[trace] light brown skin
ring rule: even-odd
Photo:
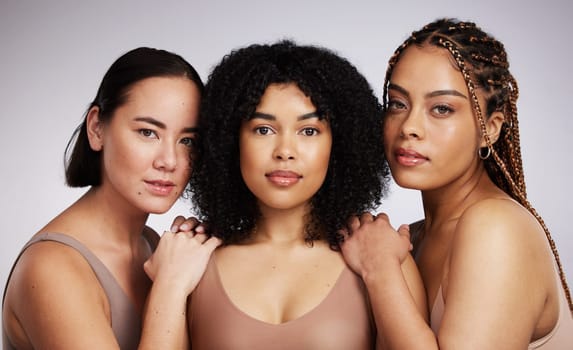
[[[255,319],[272,324],[281,324],[298,318],[316,307],[327,295],[335,284],[346,264],[339,252],[333,251],[325,241],[315,241],[311,247],[305,240],[304,229],[310,201],[324,180],[329,159],[331,136],[327,122],[316,117],[303,118],[317,111],[310,101],[294,84],[281,85],[270,85],[256,110],[264,116],[244,123],[240,134],[241,168],[245,182],[258,199],[261,218],[257,223],[256,230],[247,241],[218,248],[214,256],[221,279],[227,295],[238,308]],[[422,284],[412,258],[402,264],[402,270],[407,279],[407,286],[416,300],[419,313],[425,313],[426,306]],[[295,171],[303,176],[303,180],[292,186],[284,187],[270,181],[265,175],[275,169],[286,169]],[[384,345],[379,337],[378,348],[383,349]],[[259,135],[262,127],[264,135]]]
[[[525,349],[530,342],[547,334],[555,325],[559,312],[558,299],[560,291],[557,284],[553,257],[542,227],[528,211],[490,181],[476,150],[486,145],[480,132],[469,98],[465,81],[444,49],[411,46],[405,50],[393,71],[389,93],[389,113],[385,122],[385,146],[393,176],[401,187],[420,189],[426,218],[420,228],[425,236],[417,250],[416,261],[426,288],[428,305],[432,307],[441,286],[446,306],[441,326],[435,335],[414,307],[399,267],[401,261],[408,256],[409,231],[403,226],[397,232],[391,227],[386,216],[354,218],[349,225],[352,234],[342,247],[345,259],[365,280],[377,320],[390,320],[384,333],[394,349]],[[503,119],[503,113],[495,112],[486,120],[486,130],[492,142],[497,140]],[[415,160],[400,156],[399,148],[417,151],[423,157]],[[483,111],[484,95],[478,88],[477,93]]]
[[[143,331],[140,343],[140,349],[187,348],[185,308],[187,298],[202,274],[210,254],[220,242],[214,238],[208,240],[204,234],[164,234],[161,239],[144,224],[149,214],[168,211],[184,188],[190,173],[189,160],[189,140],[195,136],[191,129],[196,125],[200,95],[196,86],[186,78],[146,78],[130,88],[128,101],[117,110],[109,123],[103,124],[99,119],[99,111],[96,106],[88,112],[87,123],[90,147],[103,152],[102,185],[90,189],[79,199],[39,231],[66,234],[78,240],[96,255],[111,272],[143,317]],[[24,252],[15,269],[8,287],[3,312],[3,327],[11,342],[19,349],[119,349],[112,331],[109,305],[106,295],[91,268],[81,255],[72,248],[55,242],[41,242],[32,246]],[[149,182],[159,179],[171,181],[174,186],[170,192],[160,195]],[[159,245],[152,259],[146,263],[152,252],[142,235],[144,231],[156,237]],[[152,287],[148,274],[155,281]]]
[[[311,248],[305,241],[304,228],[310,200],[323,183],[328,167],[332,138],[328,122],[314,114],[317,110],[306,95],[294,84],[272,84],[265,91],[252,119],[243,122],[239,133],[240,165],[243,178],[250,191],[257,197],[261,218],[257,223],[256,230],[249,240],[236,245],[224,246],[216,251],[214,258],[227,294],[237,307],[255,318],[268,323],[277,324],[296,319],[316,306],[328,294],[344,267],[344,262],[340,254],[331,250],[326,242],[318,242]],[[274,172],[289,171],[299,177],[294,184],[286,185],[295,179]]]

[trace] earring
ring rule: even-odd
[[[491,155],[491,151],[490,147],[482,147],[484,148],[478,148],[478,155],[480,159],[485,160]],[[483,155],[483,149],[485,148],[487,150],[485,155],[484,153]]]

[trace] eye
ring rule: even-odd
[[[153,130],[149,129],[139,129],[138,132],[143,136],[147,138],[157,138],[157,136],[155,132]]]
[[[254,129],[255,133],[259,135],[267,135],[272,133],[272,129],[270,127],[266,126],[259,126]]]
[[[446,105],[436,105],[438,106],[434,106],[432,110],[433,110],[434,113],[441,116],[446,116],[454,112],[454,110],[450,107]]]
[[[318,134],[319,134],[319,130],[315,128],[311,127],[306,127],[301,130],[301,134],[305,136],[314,136]]]
[[[196,141],[194,138],[190,137],[185,137],[179,142],[186,146],[190,148],[194,148],[196,145]]]
[[[388,111],[397,111],[401,110],[406,109],[406,105],[402,102],[399,100],[393,99],[389,101],[387,107]]]

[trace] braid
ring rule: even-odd
[[[481,133],[491,153],[491,157],[483,161],[487,172],[496,185],[526,208],[542,226],[556,262],[562,286],[565,292],[570,311],[573,315],[573,305],[571,295],[561,263],[556,245],[544,221],[527,199],[521,152],[517,113],[517,101],[519,94],[517,82],[509,71],[509,64],[503,44],[483,31],[473,23],[446,19],[441,19],[424,26],[421,30],[413,32],[409,38],[396,50],[390,59],[386,73],[383,94],[383,105],[387,106],[388,86],[394,67],[403,51],[411,45],[432,45],[446,49],[454,59],[466,83]],[[476,92],[476,87],[483,89],[486,100],[486,116],[489,117],[493,112],[500,111],[505,115],[499,139],[496,143],[492,143],[486,131],[486,125]]]

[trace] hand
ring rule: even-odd
[[[353,271],[363,277],[367,274],[372,273],[394,262],[400,265],[406,258],[412,248],[410,241],[409,225],[401,225],[397,231],[392,227],[386,214],[381,213],[374,217],[369,213],[364,213],[360,217],[354,216],[350,218],[346,229],[340,231],[346,237],[341,246],[342,253],[346,262]]]
[[[165,232],[162,236],[156,250],[153,254],[144,264],[144,269],[150,279],[157,283],[163,283],[167,284],[172,288],[180,289],[185,295],[189,295],[193,291],[200,280],[205,270],[210,257],[215,248],[219,246],[222,242],[218,237],[209,237],[204,233],[199,233],[183,232],[179,233]]]
[[[206,224],[201,222],[194,217],[190,217],[186,219],[182,216],[177,216],[173,221],[170,230],[172,232],[189,232],[194,231],[197,233],[205,233],[207,230]]]

